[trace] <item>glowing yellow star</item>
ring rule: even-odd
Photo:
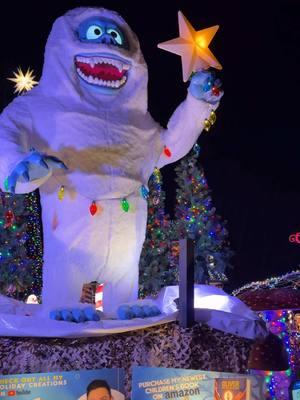
[[[201,30],[196,31],[182,13],[179,10],[178,14],[179,32],[179,37],[165,42],[159,43],[157,47],[181,56],[182,60],[183,79],[185,83],[189,78],[192,72],[194,72],[211,67],[218,69],[222,69],[221,65],[215,57],[208,47],[219,27],[218,25]]]
[[[28,68],[24,76],[24,74],[21,69],[20,66],[17,71],[18,72],[13,72],[14,76],[14,78],[6,78],[9,80],[15,83],[15,89],[14,93],[18,93],[19,94],[23,92],[23,91],[27,91],[31,90],[34,86],[38,84],[38,82],[34,80],[35,76],[33,74],[34,71]]]

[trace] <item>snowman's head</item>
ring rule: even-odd
[[[75,8],[56,20],[49,36],[46,48],[44,67],[40,85],[49,93],[68,97],[72,96],[83,97],[88,101],[92,99],[102,102],[119,101],[119,105],[124,105],[130,103],[131,99],[135,98],[135,108],[146,108],[147,96],[146,92],[148,76],[147,67],[140,49],[139,42],[136,36],[122,17],[115,12],[101,8]]]

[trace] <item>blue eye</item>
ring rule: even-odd
[[[96,25],[92,25],[87,29],[86,34],[86,39],[90,40],[94,40],[99,38],[103,33],[102,28],[100,26]]]
[[[114,39],[118,45],[122,45],[123,43],[123,39],[119,32],[115,29],[109,28],[108,30],[107,28],[107,33],[111,35]]]

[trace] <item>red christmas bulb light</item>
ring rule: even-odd
[[[14,222],[15,218],[14,214],[12,210],[8,210],[7,212],[6,210],[5,217],[5,223],[4,228],[8,228],[12,227],[12,226]]]
[[[218,87],[214,86],[213,85],[212,92],[214,96],[219,96],[220,93],[220,89]]]
[[[97,205],[95,201],[93,201],[90,206],[89,211],[90,209],[90,213],[93,217],[95,215],[98,210],[98,209]]]
[[[164,146],[164,150],[163,151],[165,156],[170,157],[172,156],[172,154],[170,150],[167,146]]]

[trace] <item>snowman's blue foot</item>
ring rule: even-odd
[[[54,310],[50,311],[49,315],[50,319],[55,320],[63,320],[62,314],[60,310]]]
[[[134,313],[133,315],[132,307],[131,307],[127,305],[123,305],[119,307],[117,311],[118,318],[122,320],[128,320],[134,318]]]
[[[145,317],[150,317],[157,316],[161,314],[161,312],[157,306],[155,305],[151,306],[147,306],[147,305],[142,307],[145,314]]]
[[[87,307],[82,310],[86,318],[86,320],[91,321],[99,321],[101,319],[101,315],[100,311],[95,310],[95,308],[91,307]]]
[[[136,304],[131,306],[127,305],[122,305],[118,308],[117,313],[119,319],[123,320],[127,320],[135,318],[144,318],[156,316],[161,314],[161,312],[157,306],[141,305]]]
[[[50,311],[49,316],[51,320],[65,321],[78,323],[82,323],[88,321],[97,321],[101,320],[100,313],[92,307],[81,308],[76,308],[72,309],[54,310]]]

